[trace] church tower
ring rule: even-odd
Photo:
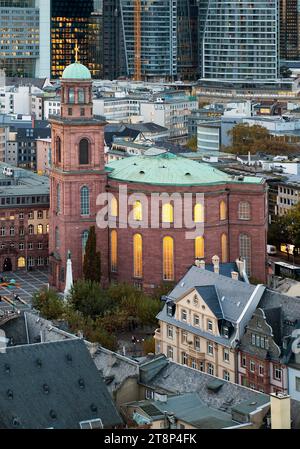
[[[90,71],[77,61],[66,68],[61,79],[61,115],[49,117],[52,128],[52,167],[50,175],[50,189],[51,193],[50,208],[50,230],[49,241],[50,263],[50,284],[61,291],[65,289],[66,263],[70,250],[73,264],[73,275],[75,280],[82,277],[82,266],[88,233],[91,226],[96,226],[96,199],[99,194],[105,191],[106,183],[106,176],[104,168],[104,130],[105,122],[93,117],[92,92],[92,81]],[[101,268],[103,280],[107,278],[107,244],[108,238],[106,230],[97,229],[97,241],[101,255]]]

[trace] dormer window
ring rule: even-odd
[[[174,313],[173,312],[174,306],[172,302],[168,303],[167,304],[167,315],[171,317],[172,317]]]
[[[223,326],[223,335],[225,338],[229,338],[229,328],[227,326]]]
[[[186,322],[187,320],[187,311],[184,309],[182,309],[181,314],[181,321]]]

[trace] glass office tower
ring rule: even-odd
[[[141,22],[140,26],[141,32],[141,71],[142,79],[153,80],[168,79],[173,80],[177,73],[177,0],[141,0]],[[135,4],[134,0],[120,0],[122,24],[123,37],[125,49],[125,58],[126,72],[128,76],[134,76],[135,70],[135,31],[134,22]]]
[[[80,62],[88,67],[91,72],[93,78],[100,78],[102,74],[101,71],[101,52],[102,44],[101,40],[102,32],[102,19],[101,2],[98,0],[51,0],[51,69],[53,78],[60,78],[65,67],[75,61],[75,47],[77,43],[79,47],[79,58]]]
[[[298,60],[300,56],[300,0],[280,0],[280,58],[283,60]]]
[[[196,79],[198,70],[197,64],[198,58],[198,11],[197,0],[177,0],[177,78],[188,80],[189,79]]]
[[[0,0],[0,69],[5,69],[6,76],[33,77],[47,77],[50,73],[50,45],[49,41],[50,27],[50,5],[48,0]]]
[[[279,54],[279,33],[278,0],[229,0],[209,0],[208,3],[203,34],[201,57],[202,57],[202,78],[206,80],[227,81],[275,82],[278,78]]]

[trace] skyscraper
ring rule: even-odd
[[[120,0],[123,36],[125,47],[125,58],[126,72],[128,76],[134,77],[135,73],[135,59],[137,39],[140,39],[141,67],[141,75],[143,79],[159,80],[160,79],[173,79],[177,74],[177,0],[139,0],[140,10],[139,36],[137,36],[137,30],[135,26],[136,15],[136,4],[135,0]]]
[[[5,69],[6,76],[39,77],[48,77],[50,74],[50,42],[49,38],[50,30],[50,5],[49,0],[0,0],[0,69]]]
[[[53,78],[61,77],[64,68],[75,60],[75,49],[76,43],[79,47],[80,61],[88,67],[92,74],[93,78],[100,78],[102,74],[101,55],[101,35],[102,17],[100,0],[51,0],[51,69]]]
[[[299,34],[300,30],[300,0],[280,0],[280,58],[283,60],[296,60],[300,58],[300,38]]]
[[[229,1],[223,0],[209,0],[203,33],[202,48],[200,54],[202,59],[201,63],[202,69],[202,78],[206,80],[228,81],[235,82],[239,81],[264,82],[274,82],[278,77],[279,55],[279,31],[278,0],[233,0]]]
[[[196,0],[177,0],[177,74],[178,78],[187,79],[195,79],[197,74],[198,69],[197,65],[198,59],[198,8]]]

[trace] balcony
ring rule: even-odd
[[[205,359],[206,354],[202,352],[199,351],[201,350],[195,350],[195,349],[190,347],[190,348],[186,349],[188,350],[186,351],[189,356],[195,358],[199,360],[204,361]]]

